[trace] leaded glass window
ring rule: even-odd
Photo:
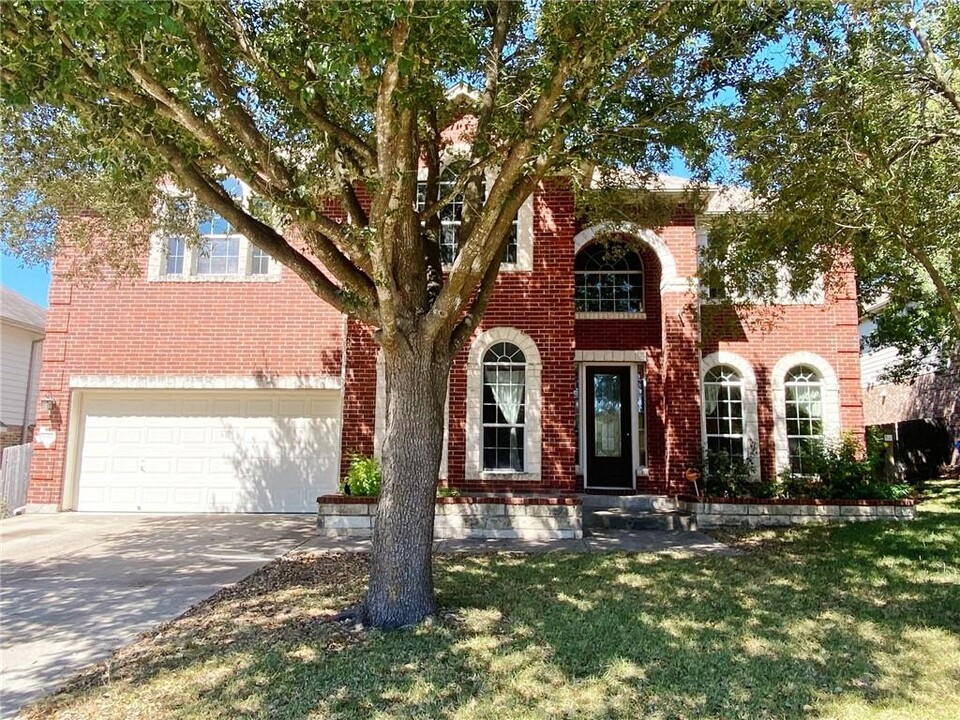
[[[575,261],[575,307],[578,312],[603,312],[638,313],[643,311],[643,264],[637,252],[620,242],[598,242],[586,246],[577,255]]]
[[[526,357],[517,346],[507,342],[499,342],[492,345],[485,353],[483,359],[483,404],[482,413],[483,435],[483,470],[507,470],[520,472],[524,470],[525,398]]]

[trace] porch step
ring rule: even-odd
[[[646,511],[670,512],[678,510],[677,501],[673,498],[662,495],[641,494],[627,495],[606,495],[580,494],[582,504],[585,512],[594,509],[616,509],[641,512]]]
[[[697,530],[696,518],[693,514],[680,511],[632,510],[620,508],[585,508],[583,517],[585,530],[589,532],[590,529],[605,530],[611,529],[622,530],[671,531],[693,531]]]

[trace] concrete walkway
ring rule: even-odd
[[[316,519],[311,515],[112,515],[63,513],[54,515],[27,515],[0,521],[0,718],[12,717],[24,703],[53,691],[75,671],[102,658],[153,626],[172,619],[226,585],[232,584],[314,536]]]
[[[469,553],[502,552],[541,553],[564,552],[584,553],[611,552],[650,553],[685,552],[699,554],[733,555],[739,552],[701,532],[628,531],[620,530],[596,530],[582,539],[556,540],[518,540],[496,539],[444,540],[434,542],[434,550],[438,553]],[[315,537],[301,546],[298,551],[321,553],[336,552],[369,552],[372,542],[368,539]]]

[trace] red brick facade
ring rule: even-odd
[[[637,492],[676,493],[685,491],[684,468],[697,456],[701,442],[700,358],[719,350],[734,352],[752,364],[757,379],[761,464],[765,476],[774,472],[771,372],[777,360],[794,351],[816,352],[836,371],[840,384],[842,430],[861,434],[863,418],[859,379],[857,317],[854,277],[848,272],[822,305],[785,305],[769,327],[755,327],[738,317],[720,318],[717,309],[704,305],[701,313],[689,281],[697,272],[697,241],[694,217],[679,211],[668,227],[655,231],[672,256],[672,285],[660,292],[664,273],[662,255],[647,247],[640,252],[645,268],[645,319],[576,319],[574,308],[574,239],[580,230],[571,191],[559,180],[543,187],[534,196],[533,271],[502,273],[478,334],[495,327],[513,327],[531,338],[542,358],[541,465],[539,481],[465,480],[469,342],[457,358],[450,378],[447,465],[448,483],[465,491],[578,492],[584,485],[578,467],[575,407],[578,351],[643,351],[646,358],[648,473],[637,478]],[[56,506],[62,502],[71,412],[71,379],[80,376],[257,376],[323,375],[343,378],[341,464],[345,466],[351,452],[371,453],[374,448],[377,350],[367,328],[341,317],[311,294],[294,274],[284,271],[280,282],[148,282],[145,277],[116,284],[75,285],[65,277],[59,262],[54,267],[39,394],[57,401],[51,414],[39,407],[36,424],[57,429],[60,439],[49,449],[36,445],[28,504]]]

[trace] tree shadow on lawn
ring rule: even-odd
[[[360,632],[318,619],[362,593],[365,557],[333,556],[284,560],[164,629],[161,638],[116,659],[109,688],[102,685],[103,669],[86,677],[87,688],[54,701],[84,717],[109,717],[112,702],[119,716],[132,705],[149,702],[155,716],[221,718],[252,717],[455,717],[459,718],[574,717],[801,718],[834,703],[901,708],[905,716],[936,716],[936,703],[960,703],[960,494],[953,488],[938,507],[911,524],[862,523],[848,526],[805,528],[779,533],[777,542],[753,554],[733,557],[688,557],[641,555],[522,555],[450,556],[438,558],[436,577],[442,615],[438,623],[399,633]]]

